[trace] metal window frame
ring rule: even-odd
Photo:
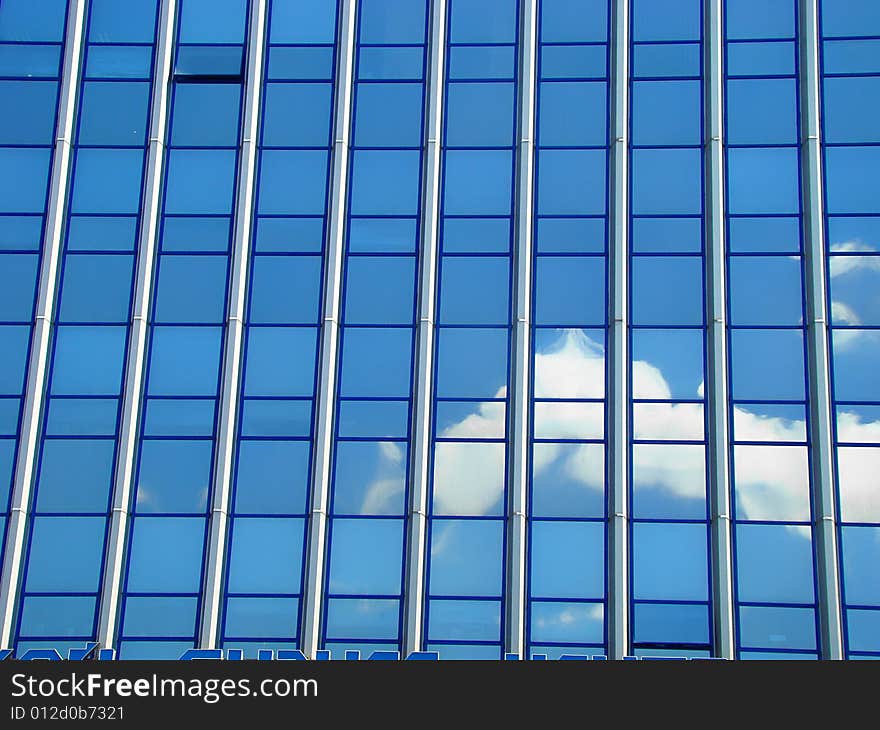
[[[202,588],[203,598],[199,632],[199,647],[214,648],[218,641],[227,541],[229,530],[232,475],[237,426],[239,388],[242,371],[244,326],[251,232],[256,183],[256,164],[263,83],[263,65],[266,55],[266,39],[268,0],[252,0],[248,30],[245,94],[238,168],[234,231],[233,235],[226,315],[226,325],[219,405],[220,414],[216,440],[212,493],[212,505],[209,520],[209,537]]]
[[[83,55],[86,0],[70,0],[66,22],[61,88],[57,104],[57,118],[41,257],[38,289],[27,371],[27,383],[21,411],[20,434],[11,499],[0,585],[0,645],[7,647],[12,639],[27,535],[30,524],[29,513],[40,439],[41,419],[45,397],[56,298],[72,157],[72,137]]]
[[[338,19],[336,90],[331,203],[325,258],[324,296],[320,334],[319,385],[316,394],[316,417],[311,478],[305,576],[302,592],[300,646],[306,657],[315,658],[320,643],[330,479],[333,442],[340,339],[340,314],[342,303],[342,265],[345,246],[345,228],[350,155],[357,0],[343,0]]]
[[[416,335],[410,452],[408,521],[407,525],[402,645],[405,654],[421,650],[424,642],[424,618],[426,582],[427,521],[431,455],[433,383],[440,204],[441,143],[445,95],[447,0],[432,0],[429,39],[430,68],[426,80],[425,150],[423,155],[420,271],[418,275],[418,327]]]

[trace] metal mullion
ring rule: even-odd
[[[629,194],[629,126],[630,0],[614,0],[611,4],[611,62],[610,77],[611,113],[609,203],[609,289],[608,314],[609,322],[607,376],[608,387],[606,473],[607,487],[607,623],[606,630],[608,655],[612,659],[620,659],[628,653],[629,635],[629,600],[628,485],[629,440],[628,285],[629,242],[628,236]]]
[[[160,18],[156,44],[153,88],[150,112],[150,138],[143,178],[144,188],[141,217],[137,245],[136,283],[132,297],[130,330],[125,375],[125,390],[121,397],[122,409],[113,486],[112,509],[107,543],[98,622],[97,640],[101,646],[112,647],[115,639],[125,555],[130,503],[145,366],[147,332],[161,195],[172,50],[177,0],[163,0],[159,10]]]
[[[218,638],[226,547],[229,528],[229,508],[232,486],[232,464],[234,455],[244,333],[244,323],[248,266],[255,192],[257,145],[263,83],[263,64],[265,55],[268,0],[251,0],[248,47],[240,160],[237,184],[236,205],[224,357],[214,469],[208,545],[203,587],[202,611],[198,633],[200,648],[215,648]]]
[[[340,336],[339,315],[341,307],[342,281],[342,262],[345,245],[345,230],[352,116],[353,74],[356,32],[355,23],[357,0],[341,0],[338,40],[332,181],[330,217],[326,247],[324,293],[316,412],[306,562],[303,590],[300,646],[306,656],[314,658],[319,645],[325,561],[325,548],[334,422],[337,373]]]
[[[531,315],[533,276],[533,233],[536,102],[537,93],[538,19],[537,0],[522,0],[520,23],[521,54],[519,61],[519,83],[518,158],[516,162],[517,188],[515,217],[516,223],[513,251],[515,296],[510,363],[509,448],[508,464],[509,480],[507,504],[506,567],[504,602],[504,652],[525,659],[526,576],[527,572],[527,519],[529,480],[531,364]]]
[[[705,121],[705,178],[704,203],[706,219],[705,265],[706,279],[705,293],[707,370],[706,409],[708,473],[711,543],[710,569],[711,573],[714,651],[717,657],[731,659],[735,656],[732,535],[731,529],[730,438],[727,351],[727,309],[724,162],[724,48],[722,0],[708,0],[705,9],[705,80],[704,87]]]
[[[837,526],[834,486],[834,457],[831,420],[831,388],[828,337],[829,324],[826,297],[824,216],[825,212],[822,179],[818,0],[800,0],[798,6],[799,28],[801,164],[806,311],[811,454],[810,459],[814,546],[820,622],[820,653],[823,659],[843,659],[843,647]]]
[[[85,0],[71,0],[68,7],[61,87],[57,102],[58,106],[49,194],[46,213],[39,280],[27,375],[27,380],[21,412],[20,438],[15,470],[0,583],[0,646],[10,646],[29,522],[28,515],[39,447],[39,439],[48,372],[48,364],[58,284],[58,271],[61,252],[72,152],[72,136],[83,54],[82,50],[85,20]]]

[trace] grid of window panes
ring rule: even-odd
[[[29,549],[23,570],[23,593],[17,632],[20,646],[32,637],[75,644],[94,640],[114,468],[140,214],[142,182],[148,133],[157,14],[157,0],[140,0],[122,6],[111,0],[91,0],[87,7],[86,41],[75,125],[72,174],[57,300],[51,368],[33,500]],[[71,486],[71,475],[76,475],[76,487]]]
[[[726,51],[725,102],[728,321],[731,443],[730,454],[734,531],[735,600],[738,651],[741,658],[770,658],[782,652],[794,652],[793,659],[817,656],[817,621],[811,513],[807,407],[799,150],[797,0],[726,0]]]
[[[427,648],[447,658],[500,658],[502,638],[502,602],[505,567],[505,537],[508,383],[511,312],[511,252],[517,110],[517,50],[519,9],[517,0],[491,0],[480,3],[452,0],[447,5],[447,33],[442,152],[440,249],[438,277],[432,466],[428,535],[426,625]]]
[[[880,188],[877,171],[880,166],[880,124],[878,118],[880,91],[880,6],[870,0],[855,0],[845,3],[822,0],[821,13],[822,105],[826,207],[826,250],[831,337],[838,508],[840,523],[839,541],[846,655],[850,658],[879,658],[880,654],[880,509],[877,475],[880,468],[880,380],[877,376],[877,364],[880,359]]]
[[[257,191],[250,254],[250,272],[243,372],[240,389],[236,465],[234,469],[230,536],[228,542],[222,643],[254,652],[259,648],[295,648],[298,633],[308,500],[317,355],[335,88],[336,0],[271,0],[268,6],[268,39],[264,67]]]
[[[330,507],[328,562],[323,609],[323,645],[337,654],[345,650],[398,650],[401,638],[409,432],[420,223],[422,148],[424,134],[425,72],[430,3],[425,0],[359,0],[354,72],[351,165],[343,273],[340,374],[337,392]]]
[[[146,376],[121,619],[119,649],[121,658],[173,658],[194,645],[198,619],[214,455],[214,443],[226,312],[227,280],[240,129],[243,55],[247,17],[246,0],[183,0],[179,6],[171,88],[169,133],[165,161],[164,196],[151,307]]]
[[[702,3],[698,0],[676,0],[667,3],[633,0],[631,16],[631,228],[630,284],[631,440],[631,584],[632,650],[635,655],[709,656],[711,641],[708,508],[706,488],[704,317]]]
[[[529,600],[527,628],[529,651],[553,657],[590,648],[605,653],[605,455],[604,440],[607,214],[609,1],[540,0],[538,25],[537,148],[534,218],[533,356],[531,475],[529,539]]]
[[[0,350],[3,354],[0,370],[0,559],[9,512],[32,327],[34,316],[55,135],[68,4],[62,0],[44,3],[39,9],[29,0],[11,0],[0,5],[0,105],[5,111],[0,120]]]

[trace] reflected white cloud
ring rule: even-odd
[[[406,483],[405,474],[405,449],[397,442],[380,442],[377,447],[379,451],[377,473],[366,489],[361,508],[361,514],[386,514],[396,512],[395,507],[398,503],[400,495],[404,493]]]
[[[735,458],[738,515],[745,519],[809,520],[808,472],[806,447],[783,446],[787,443],[806,440],[806,422],[756,413],[738,405],[732,414],[738,439],[781,444],[776,446],[737,446]],[[463,515],[501,514],[505,467],[505,449],[502,443],[473,443],[450,441],[437,443],[434,462],[434,510],[436,514]],[[596,398],[604,395],[604,348],[580,330],[567,330],[535,358],[535,392],[538,397]],[[635,449],[633,453],[633,467],[639,483],[678,499],[705,499],[705,481],[702,448],[680,449],[661,446]],[[536,476],[553,465],[585,489],[600,492],[604,489],[603,451],[592,444],[562,446],[550,443],[535,451],[533,466]],[[636,438],[692,439],[701,437],[703,429],[702,405],[657,403],[640,411],[633,430]],[[567,409],[568,404],[548,403],[535,411],[537,432],[569,433],[573,430],[601,434],[604,428],[604,411],[600,408]],[[469,439],[499,432],[506,417],[503,403],[481,403],[472,414],[445,428],[439,436],[449,439]],[[852,454],[844,475],[852,501],[867,510],[876,498],[867,455]],[[660,369],[644,360],[633,363],[634,389],[644,397],[670,399],[670,386]],[[880,441],[880,422],[865,422],[853,413],[840,416],[840,439],[850,441]],[[399,481],[393,484],[377,482],[369,489],[368,498],[377,499],[379,494],[404,488]],[[503,399],[505,391],[499,387],[496,396]],[[403,456],[389,451],[388,459]]]
[[[855,271],[867,269],[880,272],[880,258],[873,256],[851,256],[831,256],[830,261],[830,272],[832,279]],[[851,254],[864,253],[873,254],[877,252],[870,246],[858,241],[832,243],[830,249],[831,254]]]

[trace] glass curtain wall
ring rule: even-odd
[[[631,503],[631,590],[632,650],[635,655],[709,656],[711,647],[708,502],[706,492],[704,242],[703,10],[701,0],[674,0],[662,3],[633,0],[631,18],[631,178],[630,275]]]
[[[47,2],[38,8],[29,0],[10,0],[0,5],[0,107],[17,113],[4,113],[0,119],[0,288],[0,350],[4,354],[0,366],[0,546],[4,540],[9,514],[32,329],[34,318],[57,121],[68,5],[62,0]]]
[[[352,143],[343,269],[340,374],[337,387],[328,538],[328,567],[324,589],[322,646],[338,655],[345,650],[361,650],[366,656],[376,650],[399,651],[401,639],[406,514],[418,254],[420,237],[421,181],[429,0],[359,0],[357,10],[357,30],[353,96]]]
[[[729,0],[725,4],[726,43],[725,110],[727,211],[730,413],[732,440],[730,455],[734,526],[735,594],[738,656],[742,658],[772,658],[782,652],[798,652],[792,658],[816,658],[817,622],[810,491],[804,309],[803,232],[799,162],[800,120],[797,1],[791,0],[768,2]]]
[[[426,627],[427,647],[449,658],[500,658],[502,650],[502,611],[504,590],[509,356],[512,297],[512,219],[514,211],[515,137],[517,122],[517,55],[519,4],[516,0],[450,0],[447,7],[447,37],[442,150],[440,247],[435,346],[433,445],[428,527]]]
[[[230,535],[228,543],[222,644],[245,650],[250,657],[260,648],[295,649],[298,636],[313,435],[313,420],[322,293],[334,103],[337,12],[337,0],[271,0],[268,6],[268,40],[265,55],[254,226],[252,232],[244,362],[240,390]]]
[[[846,3],[821,1],[822,108],[826,207],[825,225],[827,261],[828,303],[831,319],[832,370],[838,514],[841,523],[839,541],[846,656],[852,659],[880,659],[880,582],[877,571],[880,564],[880,504],[876,479],[880,466],[880,380],[877,376],[877,364],[880,359],[880,192],[877,171],[880,161],[880,103],[880,6],[870,0],[851,0]]]
[[[531,459],[528,639],[530,652],[556,656],[567,653],[605,653],[606,538],[605,439],[605,341],[607,318],[607,202],[610,2],[606,1],[540,0],[538,25],[537,154],[534,212],[533,267],[532,432]]]
[[[228,274],[239,147],[244,48],[248,10],[246,0],[183,0],[179,3],[171,87],[169,134],[165,159],[163,203],[151,309],[145,384],[122,601],[119,646],[120,658],[174,658],[194,645],[201,602],[202,577],[211,490],[226,311]]]

